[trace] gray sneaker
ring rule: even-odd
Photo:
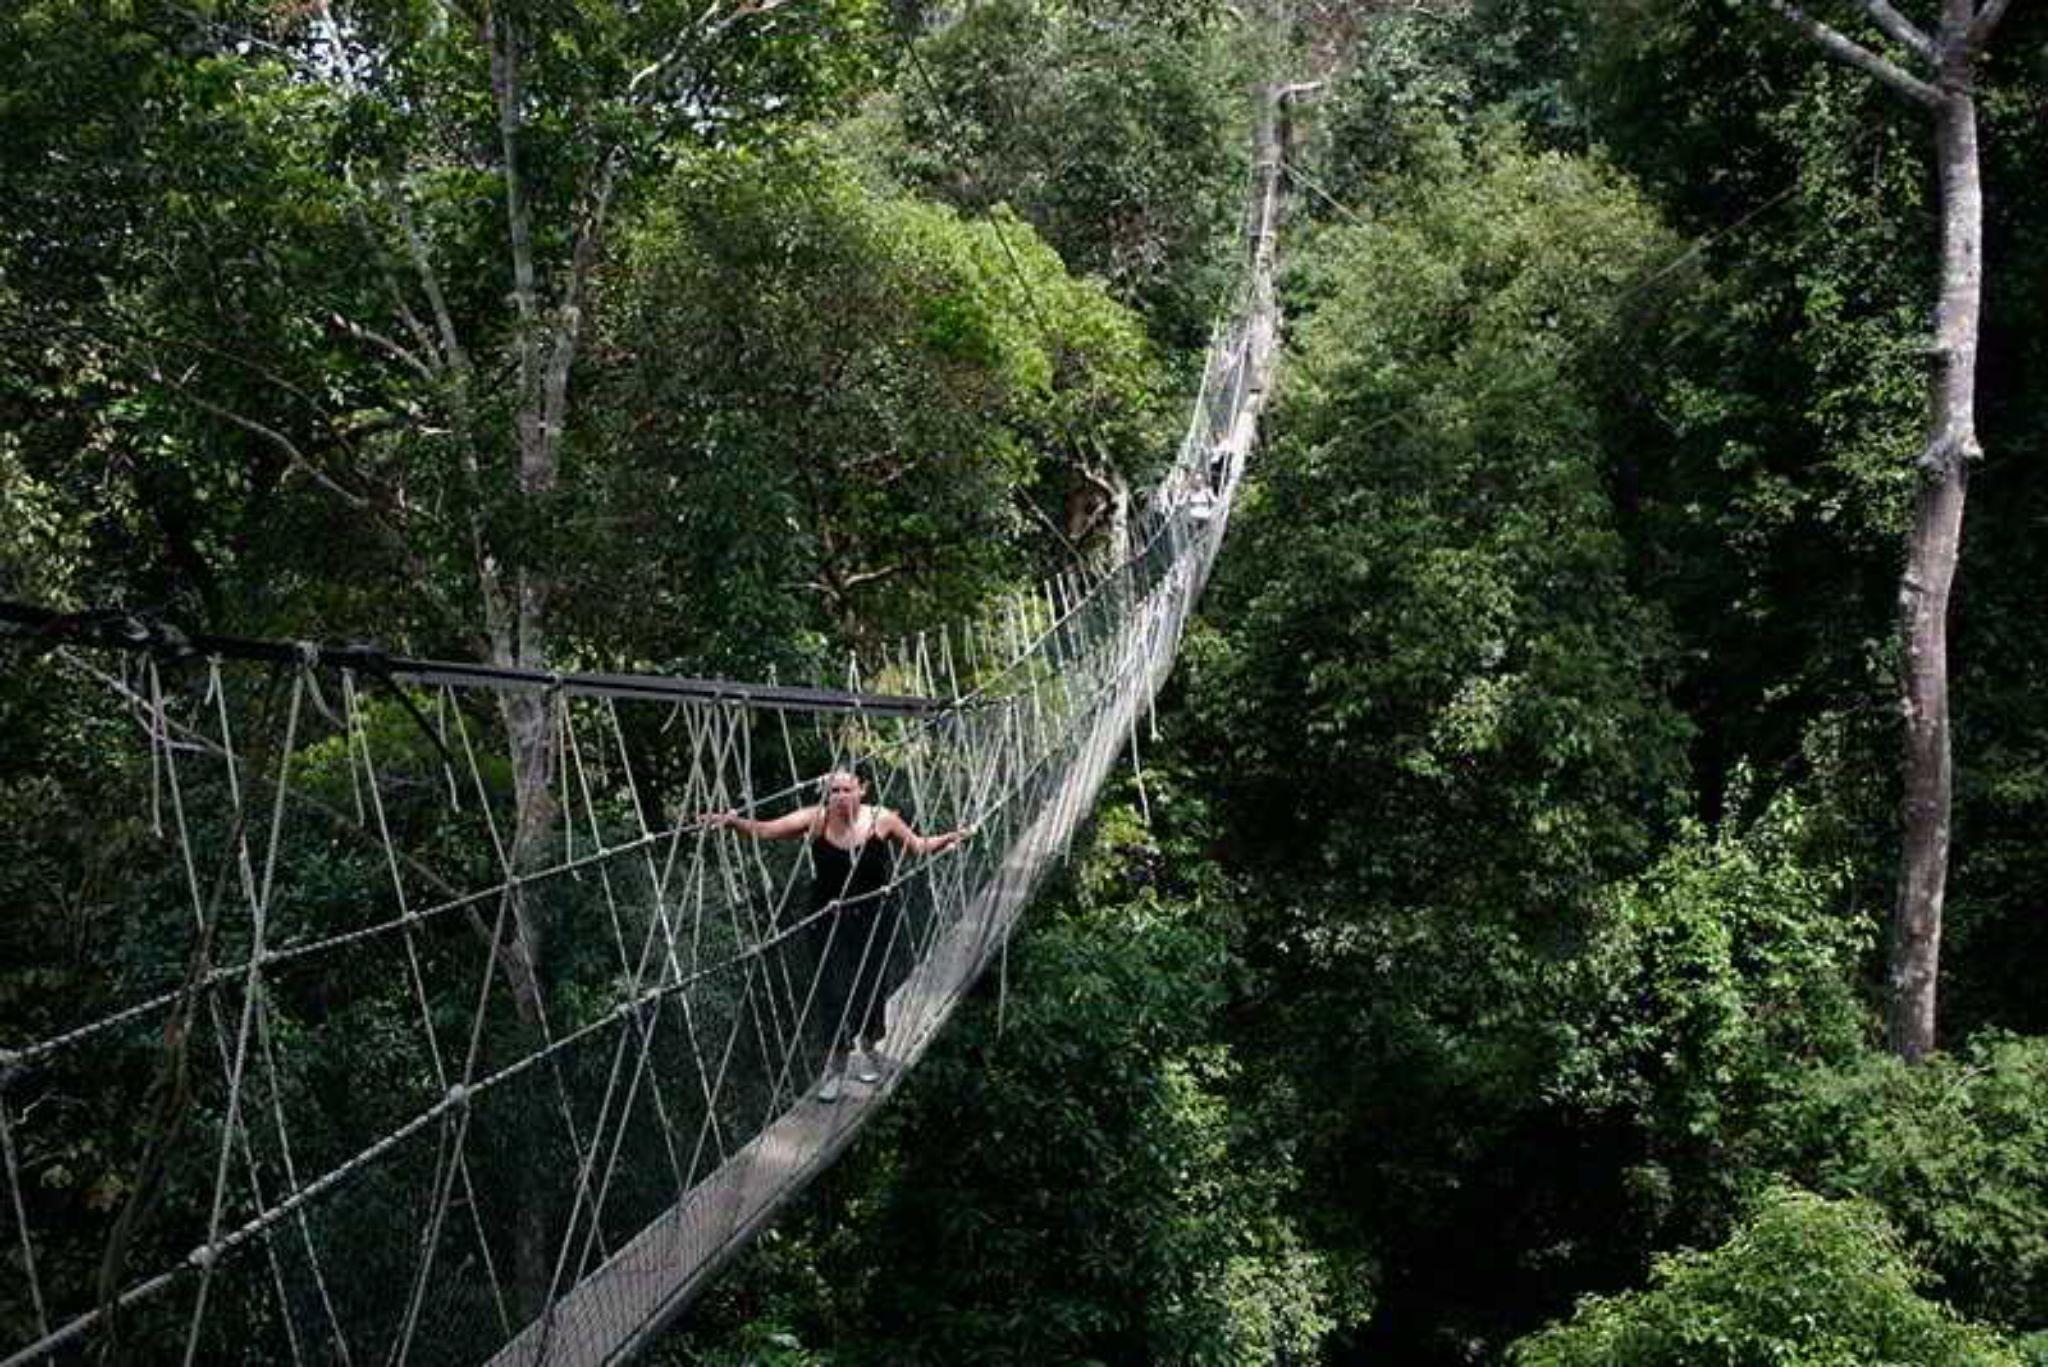
[[[827,1072],[816,1091],[816,1100],[825,1103],[833,1103],[840,1099],[842,1091],[842,1075],[837,1072]]]
[[[881,1059],[863,1047],[851,1056],[849,1076],[855,1081],[869,1086],[881,1081],[883,1076]]]

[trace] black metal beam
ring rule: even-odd
[[[169,658],[210,657],[352,669],[406,683],[468,687],[557,690],[573,696],[728,703],[785,710],[890,716],[920,716],[943,712],[951,705],[944,700],[914,695],[877,694],[790,685],[772,685],[663,675],[553,672],[467,662],[425,660],[393,655],[373,645],[278,641],[185,632],[154,617],[115,609],[68,613],[27,604],[0,602],[0,639],[47,646],[59,644],[150,653]]]

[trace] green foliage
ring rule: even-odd
[[[1653,1153],[1666,1163],[1682,1155],[1696,1165],[1692,1180],[1724,1175],[1766,1106],[1797,1094],[1818,1067],[1859,1057],[1871,1021],[1854,987],[1859,962],[1870,946],[1874,923],[1845,909],[1843,870],[1814,868],[1808,861],[1805,812],[1784,797],[1746,832],[1683,830],[1651,869],[1613,890],[1597,915],[1587,948],[1571,965],[1578,978],[1559,1023],[1566,1034],[1557,1087],[1563,1099],[1596,1110],[1619,1108],[1649,1137]]]
[[[1893,1231],[1874,1208],[1863,1203],[1826,1201],[1791,1188],[1768,1193],[1728,1244],[1709,1252],[1682,1253],[1660,1260],[1650,1289],[1582,1302],[1573,1320],[1517,1344],[1511,1358],[1520,1367],[1681,1367],[1721,1364],[1785,1363],[1806,1367],[1872,1367],[1877,1364],[1914,1364],[1918,1367],[1993,1367],[2021,1362],[2020,1356],[1990,1332],[1966,1323],[1916,1291],[1919,1279]]]
[[[635,362],[605,377],[620,459],[593,465],[584,495],[593,516],[625,520],[630,533],[613,568],[658,619],[691,624],[667,650],[756,673],[777,661],[761,644],[908,630],[968,614],[980,597],[1019,572],[1037,530],[1023,516],[1033,485],[1059,482],[1071,432],[1100,433],[1108,456],[1137,478],[1159,451],[1156,359],[1136,320],[1095,286],[1074,278],[1023,223],[976,221],[864,179],[826,147],[808,143],[773,155],[711,154],[682,163],[632,226],[629,261],[613,284],[606,343]]]
[[[178,601],[187,614],[257,631],[424,636],[439,650],[472,649],[483,626],[478,557],[546,567],[580,561],[593,526],[524,486],[509,456],[520,393],[502,380],[531,325],[511,299],[523,280],[542,314],[556,310],[580,227],[603,228],[608,204],[630,203],[663,161],[692,146],[759,144],[842,107],[878,78],[876,8],[862,0],[816,5],[773,22],[717,23],[685,4],[516,3],[459,23],[437,6],[372,1],[295,9],[240,4],[107,6],[40,0],[0,15],[0,102],[12,132],[0,161],[12,192],[0,210],[0,328],[16,340],[0,363],[0,406],[9,429],[8,489],[37,491],[32,513],[93,563],[81,596]],[[502,135],[489,48],[494,35],[519,74],[518,129]],[[507,236],[508,207],[530,211],[529,254]],[[565,423],[578,456],[595,425],[571,402]]]
[[[1327,1325],[1323,1267],[1281,1212],[1289,1175],[1239,1105],[1242,1068],[1211,1039],[1234,973],[1214,912],[1199,903],[1142,894],[1136,901],[1100,903],[1043,926],[1012,951],[1006,1000],[982,1005],[925,1065],[896,1130],[901,1170],[878,1215],[882,1268],[873,1290],[883,1323],[917,1331],[907,1344],[918,1360],[1256,1362],[1310,1351]],[[1083,864],[1130,864],[1131,845],[1101,839]]]
[[[1331,198],[1314,197],[1303,207],[1316,216],[1327,217],[1335,206],[1407,194],[1411,184],[1429,184],[1457,171],[1459,155],[1456,121],[1470,110],[1470,73],[1445,60],[1440,49],[1448,19],[1432,11],[1419,9],[1408,13],[1391,13],[1366,26],[1317,118],[1318,164],[1330,177],[1320,188]]]
[[[1634,1254],[1593,1211],[1624,1204],[1618,1174],[1631,1144],[1624,1121],[1589,1121],[1545,1097],[1556,1076],[1562,966],[1592,932],[1601,889],[1640,870],[1680,810],[1687,729],[1667,697],[1669,628],[1633,591],[1608,479],[1615,456],[1600,416],[1612,365],[1631,345],[1619,294],[1670,249],[1655,216],[1600,162],[1528,149],[1498,130],[1464,152],[1442,140],[1463,171],[1417,180],[1362,222],[1323,229],[1289,282],[1298,315],[1276,409],[1216,587],[1215,632],[1189,644],[1194,745],[1218,791],[1254,932],[1258,1056],[1281,1073],[1317,1202],[1315,1238],[1374,1273],[1374,1293],[1390,1307],[1380,1326],[1354,1329],[1356,1351],[1445,1356],[1520,1331],[1502,1307],[1556,1301],[1588,1277],[1623,1274]]]
[[[2048,1041],[1994,1033],[1978,1036],[1962,1051],[1912,1068],[1887,1055],[1868,1055],[1818,1074],[1797,1094],[1782,1099],[1771,1117],[1772,1161],[1819,1191],[1873,1201],[1902,1230],[1916,1259],[1939,1274],[1942,1294],[1972,1315],[2034,1327],[2048,1321]]]
[[[1363,20],[1335,81],[1318,108],[1318,165],[1328,178],[1310,211],[1324,217],[1339,204],[1377,205],[1458,171],[1460,150],[1485,137],[1489,124],[1516,126],[1540,145],[1583,153],[1587,144],[1578,58],[1586,27],[1581,0],[1475,0],[1456,7],[1389,9]]]
[[[0,594],[25,601],[69,602],[85,549],[83,531],[50,484],[28,469],[22,460],[19,433],[0,433]]]
[[[1244,552],[1224,567],[1224,614],[1236,627],[1200,703],[1212,734],[1230,737],[1238,762],[1226,783],[1280,850],[1315,847],[1364,904],[1410,899],[1482,912],[1552,906],[1640,859],[1679,782],[1684,726],[1659,696],[1666,630],[1630,593],[1606,488],[1592,368],[1603,349],[1623,345],[1612,323],[1615,292],[1664,246],[1656,222],[1604,167],[1500,143],[1488,147],[1467,176],[1375,222],[1329,231],[1300,273],[1305,306],[1269,451],[1241,523]]]
[[[647,1359],[655,1367],[678,1367],[686,1362],[691,1367],[825,1367],[834,1360],[831,1354],[807,1348],[797,1334],[772,1321],[755,1321],[746,1325],[735,1334],[732,1343],[699,1352],[680,1350],[672,1346],[655,1345]]]
[[[1864,1052],[1866,959],[1892,837],[1889,616],[1921,396],[1931,206],[1923,119],[1748,8],[1697,0],[1477,0],[1449,11],[1370,14],[1320,117],[1317,217],[1290,281],[1293,353],[1167,751],[1146,754],[1153,828],[1112,804],[1057,913],[1014,946],[1007,1000],[972,1002],[890,1116],[702,1312],[696,1361],[1471,1360],[1584,1293],[1639,1279],[1650,1248],[1725,1234],[1736,1196],[1782,1174],[1853,1205],[1773,1191],[1723,1249],[1665,1259],[1651,1289],[1603,1300],[1517,1350],[1524,1362],[2048,1362],[2038,1336],[2007,1350],[1922,1297],[1908,1252],[1965,1314],[2032,1327],[2048,1320],[2048,1072],[2041,1039],[1990,1032],[1916,1070]],[[552,568],[555,659],[792,677],[841,642],[959,618],[1048,556],[1062,500],[1095,475],[1141,485],[1170,434],[1161,373],[1202,333],[1228,270],[1258,34],[1221,3],[987,0],[917,39],[918,62],[897,61],[879,3],[792,4],[721,36],[699,4],[494,3],[518,32],[526,123],[516,137],[547,313],[600,171],[614,173],[556,490],[532,500],[514,477],[508,178],[482,26],[412,0],[335,4],[352,58],[335,54],[316,7],[21,0],[0,25],[0,596],[165,602],[221,626],[477,649],[479,547]],[[2039,1030],[2048,720],[2040,701],[2044,359],[2043,15],[2015,7],[1983,90],[1991,226],[1984,434],[1956,626],[1959,815],[1946,996],[1956,1021]],[[48,1033],[101,1008],[102,962],[153,988],[182,974],[190,900],[149,827],[149,778],[123,721],[84,707],[84,685],[23,667],[0,685],[0,990],[6,1041]],[[409,1117],[428,1069],[396,950],[291,982],[271,1012],[307,1170]],[[136,1117],[91,1106],[85,1069],[39,1076],[30,1215],[76,1235],[43,1271],[75,1290],[136,1178]],[[305,932],[344,927],[388,876],[374,849],[305,807],[327,842],[279,874]],[[601,1007],[595,888],[551,902],[553,1011],[568,1029]],[[398,1187],[366,1183],[321,1233],[348,1266],[384,1267]],[[510,1227],[524,1171],[565,1154],[511,1144],[474,1154],[482,1221]],[[441,870],[490,857],[442,820],[428,783],[390,812]],[[378,762],[433,773],[418,723],[379,696],[362,711]],[[296,757],[306,799],[351,811],[354,771],[333,737]],[[162,1042],[115,1031],[92,1062],[148,1096]],[[473,980],[480,945],[457,925],[418,941],[427,972]],[[480,380],[453,379],[421,277],[430,270]],[[671,54],[691,80],[658,99],[635,79]],[[189,1123],[217,1137],[221,1098],[202,1096]],[[176,1171],[170,1200],[191,1204],[206,1175]]]
[[[52,0],[11,8],[0,20],[0,101],[10,130],[0,167],[12,190],[0,212],[0,332],[0,409],[8,429],[10,483],[37,489],[34,521],[91,568],[76,585],[47,585],[103,600],[129,588],[160,599],[177,590],[217,612],[250,561],[274,565],[287,544],[277,510],[309,468],[285,459],[286,444],[317,453],[334,441],[313,395],[352,388],[345,373],[299,387],[281,378],[316,371],[334,357],[302,297],[348,310],[349,287],[333,268],[347,234],[320,152],[334,103],[318,84],[302,82],[272,48],[245,57],[230,50],[233,33],[260,20],[247,6],[222,6],[209,18],[181,7],[141,4],[127,12]],[[258,423],[275,438],[266,441],[232,416]],[[42,543],[8,551],[38,556],[53,548]]]
[[[1889,900],[1897,738],[1883,709],[1894,689],[1892,646],[1898,548],[1925,411],[1924,342],[1934,244],[1925,117],[1860,73],[1842,69],[1765,9],[1663,0],[1645,4],[1600,2],[1577,7],[1578,85],[1593,134],[1697,244],[1670,271],[1692,299],[1649,336],[1635,384],[1642,398],[1623,418],[1640,453],[1628,471],[1635,507],[1628,527],[1650,591],[1668,606],[1689,665],[1679,689],[1700,727],[1699,774],[1707,812],[1718,813],[1731,775],[1747,761],[1769,789],[1812,762],[1813,788],[1873,903]]]
[[[910,179],[967,210],[980,212],[1006,202],[1037,229],[1077,274],[1099,277],[1117,298],[1141,310],[1157,339],[1176,348],[1202,344],[1229,275],[1231,232],[1240,209],[1249,132],[1246,59],[1225,6],[1210,0],[1192,4],[1126,5],[1077,0],[995,0],[975,4],[923,41],[897,89],[903,168]]]
[[[1698,243],[1691,260],[1707,293],[1653,343],[1634,481],[1641,510],[1630,531],[1655,592],[1669,604],[1691,661],[1682,690],[1701,727],[1702,782],[1711,805],[1724,776],[1746,757],[1770,784],[1807,765],[1875,904],[1889,900],[1896,814],[1893,633],[1898,545],[1925,420],[1925,349],[1937,236],[1926,113],[1833,62],[1760,6],[1602,0],[1573,7],[1579,90],[1596,137]],[[2042,727],[2013,670],[2038,655],[2036,604],[2020,586],[2035,579],[2043,415],[2033,391],[2011,381],[2034,366],[2040,343],[2043,183],[2031,124],[2042,90],[2040,18],[2001,29],[1981,89],[1988,239],[1980,414],[1988,458],[1975,476],[1952,639],[1959,832],[1950,890],[1943,1016],[1961,1038],[1982,1021],[2036,1031],[2048,1020],[2018,968],[2040,953],[2038,902],[2005,890],[2035,885],[2038,811],[2029,777],[2039,768]]]

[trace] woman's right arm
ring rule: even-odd
[[[756,839],[779,840],[809,834],[821,809],[813,804],[780,817],[765,821],[744,817],[733,811],[707,813],[700,817],[702,824],[712,827],[724,827]]]

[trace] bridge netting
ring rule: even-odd
[[[1105,776],[1137,734],[1224,535],[1271,349],[1272,157],[1261,158],[1248,285],[1217,335],[1187,434],[1116,563],[1005,596],[978,621],[906,642],[833,696],[681,696],[619,680],[492,678],[309,650],[267,662],[170,649],[103,651],[18,632],[0,652],[76,710],[77,733],[126,762],[78,780],[103,795],[121,866],[84,873],[108,885],[98,926],[67,936],[18,906],[0,1044],[0,1367],[64,1360],[335,1363],[608,1362],[642,1342],[847,1140],[914,1065],[1080,826]],[[818,776],[857,758],[873,771],[872,797],[925,830],[975,829],[957,850],[897,861],[872,941],[858,947],[886,1024],[883,1078],[828,1104],[815,1089],[841,1021],[824,1019],[819,978],[835,911],[810,911],[807,843],[751,841],[702,818],[728,808],[769,816],[814,799]],[[513,717],[544,718],[545,799],[516,793]]]

